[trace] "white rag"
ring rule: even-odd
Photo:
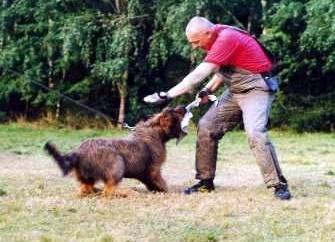
[[[193,101],[193,102],[186,106],[186,114],[185,114],[183,119],[181,122],[181,128],[184,133],[187,133],[187,129],[190,121],[193,116],[192,112],[191,114],[191,109],[200,105],[201,99],[202,98],[197,98],[197,99]],[[217,97],[214,95],[208,95],[208,99],[213,102],[216,102],[213,104],[217,105]]]

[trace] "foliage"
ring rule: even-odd
[[[334,129],[334,110],[331,104],[333,102],[335,83],[333,78],[335,70],[333,67],[335,51],[334,37],[331,33],[331,29],[334,29],[335,16],[334,12],[335,5],[333,1],[324,0],[320,1],[312,0],[309,1],[301,0],[290,1],[284,0],[275,5],[270,11],[268,18],[269,20],[266,25],[266,31],[263,38],[279,58],[279,75],[282,81],[281,85],[280,104],[275,106],[273,117],[273,121],[277,126],[282,125],[286,125],[299,130],[319,130],[330,131]]]
[[[205,16],[215,23],[224,23],[246,28],[252,33],[261,38],[280,60],[278,69],[281,80],[281,92],[278,97],[279,102],[275,103],[272,124],[276,126],[289,126],[300,129],[317,129],[317,125],[313,125],[309,128],[304,125],[298,125],[298,118],[294,117],[297,109],[301,110],[308,109],[309,120],[315,120],[318,113],[330,113],[319,117],[320,122],[328,124],[321,130],[331,130],[334,122],[328,119],[334,115],[333,109],[322,108],[323,97],[332,95],[335,85],[333,80],[335,56],[334,18],[335,4],[330,0],[254,0],[250,1],[244,0],[231,1],[225,0],[149,0],[82,1],[64,0],[3,0],[0,10],[0,110],[8,118],[23,116],[28,119],[35,119],[47,114],[59,112],[61,120],[66,120],[67,115],[80,114],[76,105],[58,97],[59,92],[64,94],[112,117],[114,121],[120,118],[120,112],[124,108],[126,121],[134,123],[142,116],[151,113],[154,109],[141,102],[144,96],[158,90],[166,90],[177,83],[202,60],[203,53],[191,50],[184,35],[184,30],[188,20],[195,15]],[[194,97],[194,93],[176,99],[173,104],[190,102]],[[300,97],[309,97],[319,103],[298,102]],[[288,118],[284,120],[281,116],[284,108]],[[41,88],[36,82],[46,87]]]

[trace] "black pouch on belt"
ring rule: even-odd
[[[270,73],[262,73],[262,76],[270,91],[274,93],[278,91],[278,80],[277,76],[273,75]]]

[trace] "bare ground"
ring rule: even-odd
[[[220,152],[215,183],[217,187],[215,193],[186,196],[181,193],[184,188],[194,183],[194,148],[169,144],[167,161],[162,170],[171,191],[167,194],[154,194],[147,192],[143,185],[134,180],[127,179],[122,182],[121,189],[128,190],[128,198],[108,200],[99,197],[77,198],[77,182],[71,177],[63,178],[58,168],[50,158],[40,153],[32,155],[18,155],[7,152],[0,153],[0,241],[235,241],[335,241],[335,181],[333,172],[335,171],[334,157],[332,153],[333,144],[324,144],[317,147],[313,144],[299,148],[294,142],[288,146],[289,140],[278,144],[283,170],[288,179],[294,198],[288,202],[282,202],[272,198],[272,192],[265,188],[257,165],[246,146],[233,149],[224,146]]]

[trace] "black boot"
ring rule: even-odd
[[[197,192],[210,192],[214,190],[215,188],[213,183],[213,179],[208,179],[204,180],[201,180],[196,184],[184,190],[184,194],[189,194]]]
[[[289,200],[291,197],[290,191],[288,189],[288,185],[286,184],[281,183],[279,184],[274,186],[275,190],[274,191],[274,196],[279,199],[282,200]]]

